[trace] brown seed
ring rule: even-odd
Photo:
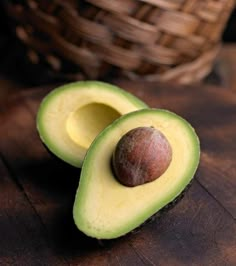
[[[165,172],[169,165],[171,161],[172,157],[172,150],[170,145],[168,141],[164,135],[158,130],[152,127],[139,127],[131,130],[122,137],[118,143],[115,150],[113,154],[112,163],[114,173],[117,179],[124,185],[133,187],[134,186],[142,185],[142,184],[153,181],[159,177]]]

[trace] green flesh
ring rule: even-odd
[[[131,231],[143,223],[149,218],[171,202],[185,189],[192,179],[199,163],[200,151],[200,147],[198,138],[195,132],[188,122],[175,114],[164,110],[150,109],[139,110],[125,115],[114,122],[99,134],[88,150],[82,169],[80,181],[75,200],[73,211],[74,221],[78,228],[87,235],[99,239],[109,239],[119,237]],[[168,140],[172,148],[172,161],[166,172],[160,177],[154,181],[137,187],[127,187],[121,184],[115,179],[110,166],[111,158],[113,152],[119,139],[128,131],[139,126],[151,126],[156,128],[162,132]]]
[[[98,134],[106,127],[116,119],[122,115],[140,109],[147,108],[147,105],[134,96],[123,90],[115,86],[103,82],[93,81],[83,81],[69,84],[58,88],[49,93],[42,102],[38,111],[37,118],[37,128],[41,139],[50,151],[58,157],[68,163],[76,167],[81,167],[85,154],[91,143]]]

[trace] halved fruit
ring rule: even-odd
[[[172,201],[183,192],[192,179],[199,163],[200,151],[200,147],[198,138],[194,130],[188,122],[174,113],[168,111],[155,109],[144,109],[127,114],[117,120],[100,133],[90,147],[85,158],[81,174],[80,181],[74,204],[73,215],[75,223],[79,229],[87,235],[99,239],[109,239],[122,236],[136,228]],[[121,137],[131,130],[139,127],[153,127],[159,130],[169,142],[172,149],[172,159],[166,171],[157,179],[153,181],[139,186],[131,187],[123,185],[116,179],[111,166],[111,161],[112,155]]]
[[[37,118],[37,128],[41,139],[50,151],[58,157],[68,163],[76,167],[81,167],[85,154],[91,143],[97,135],[101,131],[113,121],[124,114],[128,113],[135,110],[146,108],[146,104],[134,96],[123,90],[115,86],[103,82],[93,81],[83,81],[68,84],[55,89],[46,96],[42,102],[38,111]]]

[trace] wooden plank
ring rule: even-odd
[[[130,91],[144,100],[153,107],[159,107],[168,109],[178,113],[188,119],[195,128],[201,139],[202,155],[203,159],[201,164],[206,164],[202,171],[209,171],[205,174],[200,175],[199,180],[217,200],[221,202],[224,207],[229,211],[234,218],[236,217],[236,183],[235,174],[236,144],[235,140],[236,132],[236,124],[232,123],[236,118],[236,97],[232,92],[227,92],[223,89],[219,87],[213,87],[202,85],[202,87],[197,86],[187,87],[150,83],[119,81],[118,84]],[[22,94],[32,113],[36,113],[40,99],[48,92],[47,88],[40,88],[35,92],[33,91]]]
[[[12,180],[12,178],[0,157],[0,207],[1,205],[0,214],[0,234],[1,238],[0,245],[0,265],[66,265],[63,261],[59,260],[53,253],[47,240],[44,226],[39,221],[37,214],[27,200],[24,191],[20,190]]]
[[[235,223],[227,214],[213,199],[209,194],[205,193],[204,189],[195,182],[193,185],[180,203],[173,209],[161,218],[159,223],[154,223],[150,225],[142,236],[143,242],[138,241],[133,244],[146,259],[146,262],[151,261],[150,265],[155,265],[156,261],[162,265],[235,265],[236,261],[236,240],[235,235],[231,237],[231,232],[236,229]]]
[[[234,98],[223,92],[217,92],[213,89],[187,91],[177,86],[175,92],[170,88],[156,84],[128,83],[124,81],[122,86],[145,100],[153,107],[160,106],[177,112],[190,120],[196,128],[202,140],[203,158],[196,178],[202,183],[196,181],[179,204],[159,219],[142,227],[138,233],[128,235],[117,240],[104,242],[104,247],[99,246],[98,242],[86,237],[75,228],[71,212],[75,193],[78,183],[79,171],[50,156],[46,151],[38,138],[35,126],[35,114],[39,102],[48,89],[43,88],[22,93],[20,97],[12,98],[1,111],[0,118],[0,149],[11,170],[15,175],[19,184],[35,209],[44,225],[47,233],[47,237],[54,253],[58,258],[63,259],[71,265],[190,265],[236,265],[236,229],[233,217],[235,205],[233,203],[235,196],[231,195],[233,199],[224,200],[227,192],[222,184],[227,177],[224,171],[216,181],[219,186],[212,184],[209,179],[213,179],[212,167],[217,167],[217,163],[208,163],[222,148],[223,144],[225,148],[222,154],[222,162],[218,162],[220,166],[225,160],[224,156],[231,148],[234,152],[234,145],[232,140],[222,138],[223,143],[214,143],[220,133],[212,134],[209,129],[205,132],[209,117],[216,129],[221,126],[221,119],[225,119],[224,127],[229,124],[233,116],[228,117],[231,112],[224,106],[229,106],[231,111],[234,111]],[[232,178],[231,186],[235,189],[235,182]],[[202,111],[207,111],[205,116],[202,116]],[[230,177],[232,173],[229,168],[228,173]],[[215,101],[210,101],[213,94]],[[227,186],[230,191],[234,191]]]
[[[0,74],[0,105],[2,105],[6,99],[12,95],[14,93],[18,92],[23,86],[23,85],[5,78]]]
[[[155,265],[234,265],[236,261],[236,225],[229,215],[214,201],[208,193],[195,182],[183,199],[176,207],[167,213],[160,219],[145,225],[136,233],[114,241],[104,243],[105,247],[100,247],[98,243],[86,237],[77,231],[73,224],[71,217],[71,204],[69,199],[67,203],[62,202],[55,206],[55,202],[44,194],[37,192],[37,188],[33,189],[37,194],[32,194],[33,183],[30,187],[25,188],[29,195],[35,199],[43,198],[50,201],[47,203],[41,203],[43,206],[36,205],[36,209],[41,217],[47,229],[51,244],[55,253],[59,256],[63,256],[72,265],[115,265]],[[65,190],[60,192],[61,197],[67,196],[70,199],[72,191]],[[49,168],[47,164],[41,166],[47,178],[51,178],[47,174]],[[34,178],[38,174],[39,167],[34,168],[34,175],[27,178]],[[58,192],[51,191],[51,198],[58,198]],[[19,181],[22,182],[22,177],[26,179],[26,173],[20,174]],[[62,171],[60,178],[64,177],[67,171]],[[41,185],[39,179],[34,186]],[[41,182],[45,185],[45,180]],[[61,190],[63,185],[59,185]]]
[[[72,207],[76,190],[78,185],[79,170],[68,166],[52,157],[49,156],[39,140],[35,128],[35,121],[32,116],[24,105],[22,99],[15,97],[8,105],[0,117],[0,122],[2,126],[0,129],[0,136],[6,135],[0,138],[0,149],[13,173],[17,176],[17,181],[25,192],[31,203],[34,207],[47,230],[49,240],[54,252],[58,257],[63,258],[75,265],[108,265],[112,260],[112,254],[108,251],[104,251],[105,256],[100,254],[100,246],[97,241],[87,238],[76,229],[72,218]]]

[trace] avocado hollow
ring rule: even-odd
[[[54,155],[67,163],[77,167],[81,167],[83,162],[84,157],[91,143],[100,132],[111,123],[122,115],[135,110],[147,108],[147,105],[138,98],[116,86],[104,82],[94,81],[81,81],[64,85],[54,89],[43,99],[38,110],[36,123],[38,132],[41,140]]]

